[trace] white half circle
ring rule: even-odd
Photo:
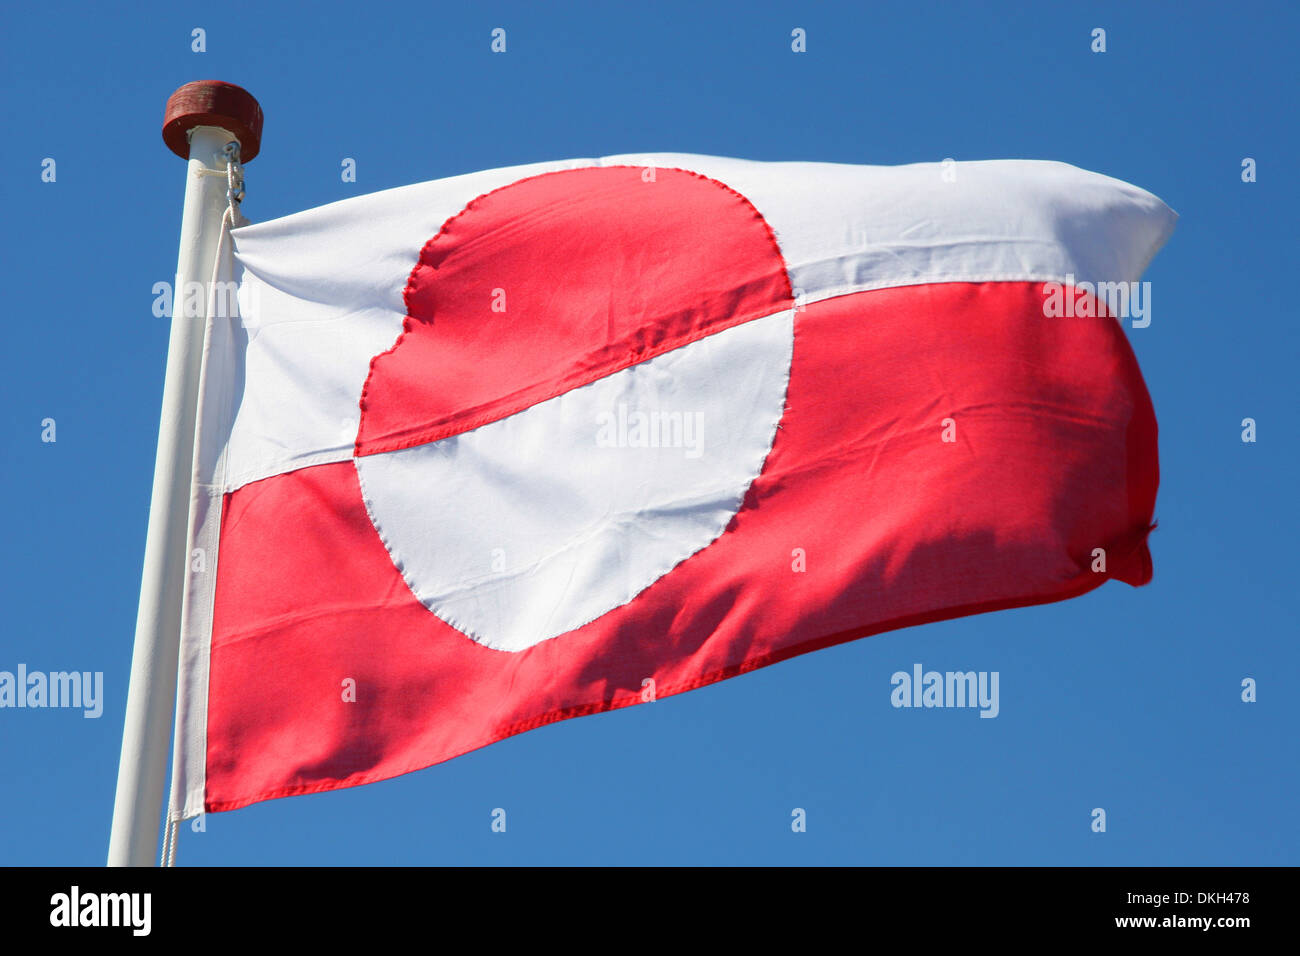
[[[417,598],[441,619],[487,647],[515,653],[576,628],[625,603],[723,533],[767,457],[784,410],[793,342],[793,312],[789,310],[719,332],[474,430],[425,445],[354,459],[367,510],[394,563]]]

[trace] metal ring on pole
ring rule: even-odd
[[[222,151],[226,158],[227,196],[230,214],[233,220],[238,213],[237,206],[245,196],[243,173],[240,156],[241,149],[238,140],[232,140],[226,144]]]

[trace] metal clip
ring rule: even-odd
[[[245,195],[242,166],[240,162],[240,145],[238,141],[232,140],[223,147],[223,153],[226,157],[228,186],[227,193],[228,202],[233,216],[237,204],[241,202]]]

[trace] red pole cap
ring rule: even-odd
[[[240,142],[240,161],[247,164],[259,152],[263,121],[262,109],[256,99],[241,87],[222,81],[207,80],[188,83],[177,89],[169,98],[166,104],[162,134],[166,146],[183,159],[189,159],[188,133],[196,126],[213,126],[229,130]]]

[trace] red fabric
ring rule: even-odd
[[[210,681],[206,808],[219,812],[274,797],[361,784],[418,769],[548,722],[641,702],[642,678],[652,677],[662,698],[808,651],[880,631],[979,611],[1058,600],[1086,592],[1111,576],[1138,586],[1152,575],[1147,543],[1158,478],[1154,413],[1125,335],[1113,318],[1044,318],[1039,284],[953,283],[864,292],[811,305],[797,314],[787,409],[768,460],[726,533],[625,605],[572,632],[515,654],[486,649],[440,621],[411,595],[366,517],[352,463],[312,467],[251,484],[227,496],[218,569]],[[1096,547],[1107,549],[1107,574],[1090,571]],[[356,703],[340,702],[344,678],[356,680]],[[940,441],[946,417],[956,422],[956,442]],[[806,572],[791,570],[796,547],[806,553]]]
[[[357,454],[371,454],[434,441],[498,419],[715,332],[789,308],[793,301],[785,264],[767,223],[744,197],[720,183],[683,170],[655,169],[652,182],[641,167],[593,167],[545,174],[520,181],[476,199],[426,244],[404,290],[408,316],[396,345],[375,358],[362,397]]]

